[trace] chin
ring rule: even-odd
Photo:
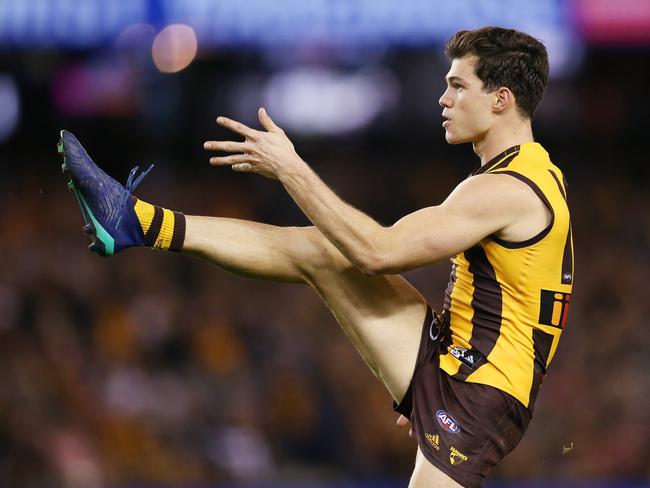
[[[451,145],[463,144],[464,143],[469,142],[471,141],[464,138],[461,138],[453,134],[448,131],[446,131],[445,136],[446,142]]]

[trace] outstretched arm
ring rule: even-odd
[[[264,109],[260,109],[259,118],[266,131],[258,131],[224,117],[219,117],[216,122],[247,138],[244,142],[222,141],[209,141],[204,144],[205,149],[230,152],[235,154],[209,159],[212,165],[230,165],[235,171],[256,173],[279,180],[314,225],[359,269],[370,274],[396,274],[440,261],[470,247],[483,238],[504,228],[516,217],[517,205],[502,196],[513,193],[503,189],[515,180],[507,176],[487,175],[471,178],[460,184],[441,205],[423,209],[408,215],[390,227],[383,226],[339,198],[297,154],[291,142],[280,128],[275,125]]]

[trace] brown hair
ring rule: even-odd
[[[508,87],[514,95],[519,112],[531,119],[542,97],[547,82],[549,68],[547,50],[541,42],[529,35],[515,30],[496,27],[485,27],[480,29],[459,31],[448,40],[446,47],[446,55],[453,60],[469,55],[474,55],[478,57],[475,67],[475,73],[484,85],[483,90],[490,92],[502,87]]]

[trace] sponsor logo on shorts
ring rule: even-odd
[[[469,350],[461,346],[453,346],[449,351],[451,355],[457,358],[466,365],[471,368],[475,368],[477,365],[480,359],[479,353],[476,351]]]
[[[572,294],[548,290],[541,290],[539,324],[546,325],[564,329]]]
[[[444,410],[438,410],[436,413],[436,418],[441,427],[447,432],[456,434],[460,432],[460,427],[457,421],[450,415]]]
[[[468,461],[468,457],[452,446],[450,449],[450,464],[454,465],[458,465],[466,461]]]
[[[425,433],[426,438],[435,450],[439,451],[440,450],[439,439],[439,435],[437,434],[433,434]]]

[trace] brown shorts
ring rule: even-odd
[[[451,377],[439,367],[440,339],[448,330],[444,319],[429,308],[425,320],[414,374],[407,392],[400,404],[395,406],[395,410],[410,419],[421,451],[429,462],[463,486],[472,488],[481,486],[491,468],[497,463],[519,443],[530,422],[531,414],[520,402],[501,390],[485,385],[460,381]]]

